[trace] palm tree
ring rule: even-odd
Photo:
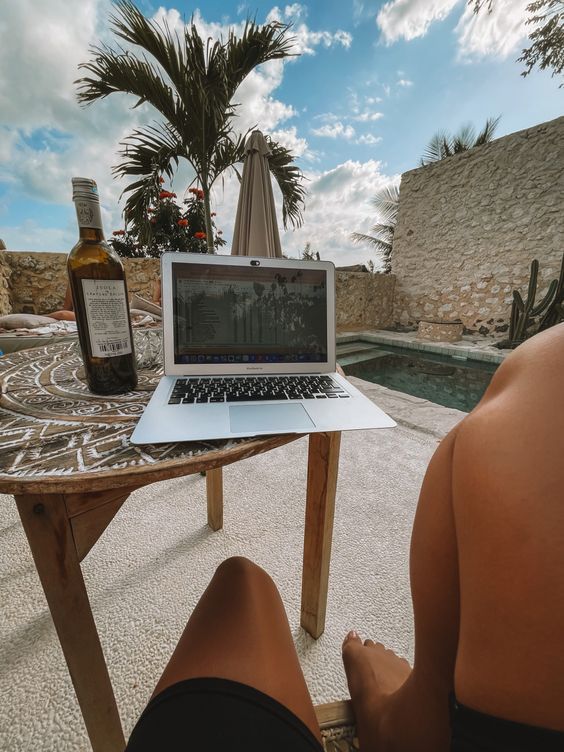
[[[439,161],[444,158],[466,151],[470,149],[491,142],[500,119],[500,115],[496,118],[488,118],[482,130],[476,137],[474,127],[470,124],[463,125],[458,132],[452,136],[447,131],[440,131],[435,134],[429,142],[420,161],[421,167],[434,162]]]
[[[384,265],[385,274],[391,272],[391,257],[393,237],[399,208],[399,184],[392,184],[383,188],[372,198],[371,202],[381,221],[374,224],[371,229],[372,235],[354,232],[351,236],[353,242],[370,244],[374,249],[380,252]]]
[[[193,22],[185,26],[182,39],[165,24],[161,25],[148,19],[128,0],[117,0],[117,14],[110,16],[110,23],[117,37],[142,52],[138,55],[122,48],[93,47],[91,60],[79,66],[90,74],[77,81],[79,103],[86,105],[117,92],[132,94],[138,98],[135,107],[148,101],[164,119],[135,130],[123,141],[122,160],[113,170],[115,176],[136,178],[123,192],[128,195],[124,211],[126,222],[131,221],[142,242],[148,242],[152,236],[146,210],[159,194],[159,179],[164,174],[171,179],[180,159],[186,159],[195,171],[196,179],[204,193],[207,244],[208,252],[213,253],[210,201],[210,190],[218,177],[244,159],[244,142],[247,134],[236,135],[232,127],[237,105],[232,102],[238,88],[249,73],[264,62],[289,57],[293,39],[287,35],[289,27],[278,22],[259,26],[248,19],[239,38],[231,30],[226,41],[202,40]],[[282,191],[284,228],[289,220],[293,227],[301,225],[305,192],[301,173],[292,163],[292,155],[283,147],[271,141],[270,168]]]

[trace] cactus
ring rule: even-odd
[[[553,300],[539,323],[538,331],[542,331],[554,325],[564,321],[564,253],[562,259],[560,273]]]
[[[563,256],[559,280],[551,280],[544,298],[535,306],[535,301],[537,290],[539,263],[537,259],[532,261],[527,295],[525,301],[518,290],[513,290],[513,301],[510,320],[509,337],[509,346],[513,348],[537,332],[547,328],[564,319],[564,256]],[[537,324],[535,320],[538,316],[542,316]]]

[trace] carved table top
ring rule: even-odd
[[[144,353],[140,355],[136,338],[139,384],[134,392],[117,396],[93,395],[86,386],[80,350],[77,342],[60,343],[13,353],[0,358],[0,492],[17,494],[38,492],[49,493],[99,491],[111,488],[140,486],[162,479],[181,476],[224,465],[293,441],[300,437],[294,434],[245,439],[135,446],[129,442],[129,438],[162,373],[160,362]]]

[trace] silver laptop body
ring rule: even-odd
[[[302,433],[392,427],[397,424],[336,371],[335,340],[335,266],[330,262],[197,254],[165,253],[161,259],[164,373],[130,439],[135,444],[150,444],[286,433]]]

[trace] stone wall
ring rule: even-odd
[[[372,330],[387,327],[392,323],[392,311],[395,282],[395,275],[346,272],[338,272],[336,274],[336,320],[337,332],[366,329]]]
[[[12,312],[23,312],[43,314],[56,310],[62,307],[66,289],[66,254],[59,253],[7,252],[6,256],[11,269],[10,293]]]
[[[66,265],[67,253],[22,252],[0,252],[0,315],[11,312],[49,313],[62,307],[67,284]],[[381,328],[390,325],[392,318],[392,303],[395,280],[393,275],[341,272],[336,273],[337,331]],[[152,285],[159,272],[159,259],[124,259],[129,294],[135,292],[150,299],[152,295]]]
[[[509,322],[513,288],[526,294],[532,259],[537,258],[540,263],[538,301],[552,279],[557,278],[564,247],[564,116],[555,120],[510,135],[483,146],[406,173],[402,176],[398,222],[395,230],[392,265],[397,281],[394,297],[394,322],[414,326],[420,319],[461,320],[469,331],[505,331]]]
[[[62,308],[67,284],[67,273],[66,269],[67,253],[29,252],[13,252],[4,252],[8,272],[6,275],[9,281],[6,286],[9,290],[9,299],[2,300],[2,256],[0,256],[0,314],[11,312],[27,312],[43,314]],[[153,280],[158,276],[159,259],[124,259],[129,294],[136,292],[144,297],[151,297]]]
[[[4,251],[0,251],[0,316],[11,312],[10,286],[11,276],[11,267],[8,262],[7,255]]]

